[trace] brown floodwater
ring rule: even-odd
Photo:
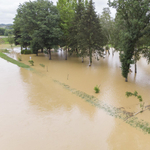
[[[31,55],[19,55],[20,49],[16,47],[12,52],[8,55],[13,58],[21,57],[22,62],[29,65],[28,59],[29,60],[31,56],[34,62],[33,71],[21,68],[0,58],[0,150],[135,150],[150,150],[150,134],[132,125],[121,119],[109,114],[107,110],[101,108],[82,97],[81,97],[70,90],[72,87],[76,90],[84,92],[85,94],[92,95],[96,98],[98,102],[111,107],[120,108],[128,112],[134,113],[140,111],[139,101],[135,97],[126,98],[125,93],[127,91],[133,92],[136,90],[144,98],[145,106],[150,105],[150,67],[143,57],[137,64],[137,75],[134,74],[134,65],[130,66],[133,72],[129,74],[128,83],[124,82],[124,79],[121,75],[120,63],[118,52],[113,56],[107,54],[105,58],[98,61],[93,58],[93,62],[91,67],[88,66],[88,58],[86,58],[84,63],[81,63],[81,59],[74,56],[69,56],[67,62],[65,59],[65,52],[61,51],[55,52],[52,53],[52,60],[48,60],[48,56],[41,53],[37,56],[33,54]],[[150,124],[150,111],[146,110],[136,116],[139,121],[142,120]],[[94,92],[94,88],[96,85],[100,85],[100,93],[96,94]],[[64,84],[68,85],[70,88],[65,88]],[[39,64],[46,65],[43,67]]]

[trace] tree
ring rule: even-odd
[[[0,28],[0,35],[4,35],[5,31],[5,29],[4,28]]]
[[[77,37],[79,30],[78,32],[79,28],[79,24],[81,20],[83,13],[85,10],[85,5],[82,1],[78,1],[75,8],[75,13],[73,19],[71,23],[71,25],[69,29],[69,47],[71,48],[70,53],[71,55],[74,52],[76,52],[78,56],[82,57],[82,63],[83,61],[84,55],[83,53],[83,49],[81,52],[81,50],[78,43],[78,35]]]
[[[121,64],[122,74],[125,79],[126,83],[128,81],[127,79],[129,71],[130,66],[133,62],[133,58],[136,45],[136,44],[140,38],[141,38],[145,35],[148,30],[149,20],[150,16],[149,7],[149,1],[147,0],[132,0],[128,1],[120,0],[115,0],[112,2],[109,0],[109,6],[116,8],[117,12],[117,17],[119,29],[121,29],[118,34],[119,36],[120,42],[118,45],[119,48],[122,52],[120,56],[121,56]]]
[[[24,48],[25,45],[25,47],[30,45],[32,48],[33,52],[37,54],[38,56],[38,49],[43,49],[44,47],[48,49],[49,51],[49,55],[50,55],[49,59],[51,59],[51,54],[50,49],[52,49],[54,45],[58,45],[60,41],[60,37],[62,34],[61,28],[59,27],[60,17],[56,6],[54,6],[52,2],[50,2],[47,0],[39,0],[31,2],[26,2],[21,5],[20,3],[18,10],[17,9],[17,14],[14,20],[14,28],[15,38],[16,42],[20,43]]]
[[[73,19],[75,11],[76,0],[58,0],[57,5],[57,7],[59,11],[61,21],[60,22],[60,26],[63,32],[63,34],[61,38],[62,41],[61,44],[68,47],[69,45],[69,29],[71,25],[71,23]],[[66,58],[65,58],[67,61],[67,49],[69,48],[66,48]]]
[[[11,47],[13,50],[14,38],[12,35],[8,35],[8,41],[11,46]]]
[[[82,16],[79,26],[78,33],[77,37],[79,46],[81,50],[81,53],[86,51],[86,53],[89,57],[89,66],[91,66],[92,60],[92,53],[95,52],[99,54],[101,56],[103,56],[103,50],[102,46],[104,45],[103,40],[103,36],[101,27],[98,16],[95,11],[94,5],[92,0],[90,0],[89,3],[86,8]]]
[[[112,17],[110,15],[111,13],[109,8],[103,8],[102,16],[101,14],[100,17],[100,22],[102,27],[102,31],[104,36],[104,41],[105,45],[109,46],[108,45],[108,44],[112,44],[112,40],[114,39],[112,39],[114,27],[114,21]]]

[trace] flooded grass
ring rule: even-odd
[[[10,53],[10,51],[6,49],[0,49],[0,52],[5,53]]]
[[[27,65],[17,61],[9,57],[5,54],[4,55],[1,51],[0,53],[0,57],[14,64],[15,64],[20,67],[25,68],[29,68],[31,67]]]
[[[129,112],[126,111],[121,109],[122,108],[117,108],[112,106],[99,101],[100,100],[92,95],[89,95],[84,92],[71,88],[70,86],[60,82],[56,80],[52,80],[55,82],[63,86],[63,87],[71,92],[77,96],[81,97],[83,99],[87,102],[91,104],[92,104],[92,105],[104,110],[108,114],[111,116],[115,116],[113,117],[121,119],[125,121],[126,119],[126,123],[127,123],[133,127],[134,127],[141,130],[145,133],[146,133],[150,134],[150,124],[147,122],[143,120],[138,119],[138,117],[131,117],[133,113]],[[128,118],[130,119],[127,119]]]

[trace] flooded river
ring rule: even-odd
[[[0,150],[150,150],[150,136],[148,128],[150,127],[150,111],[147,110],[142,113],[138,114],[134,120],[126,121],[122,118],[127,114],[123,112],[134,113],[139,112],[140,108],[139,103],[137,99],[133,97],[127,98],[124,93],[127,91],[133,92],[136,90],[144,98],[145,106],[150,105],[150,67],[143,57],[137,64],[137,75],[134,74],[134,64],[131,68],[133,72],[129,74],[129,81],[127,84],[121,74],[120,64],[118,52],[113,56],[107,54],[105,58],[98,61],[93,58],[93,63],[91,67],[88,66],[88,57],[83,64],[81,63],[81,59],[71,55],[66,62],[65,57],[65,52],[59,51],[52,54],[52,60],[48,60],[48,56],[41,53],[37,56],[33,54],[31,55],[21,55],[22,62],[29,65],[28,59],[29,60],[31,56],[34,62],[33,70],[28,70],[17,66],[0,58]],[[15,52],[11,52],[9,55],[15,59],[19,56],[19,48],[14,48]],[[95,85],[100,85],[100,93],[95,94],[94,89]],[[46,65],[43,67],[39,64]]]

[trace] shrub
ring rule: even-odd
[[[29,62],[33,67],[34,65],[34,61],[33,60],[29,60]]]
[[[109,46],[108,45],[105,47],[107,51],[108,49],[109,51]]]
[[[99,93],[100,89],[98,85],[97,85],[94,87],[95,93]]]
[[[30,50],[25,49],[27,50],[21,50],[21,54],[32,54],[32,51]]]
[[[18,59],[17,57],[18,61],[22,61],[22,60],[19,56]]]
[[[139,99],[141,111],[142,113],[144,108],[144,103],[141,95],[138,95],[138,92],[136,90],[134,93],[130,92],[126,92],[126,96],[128,97],[133,96],[137,97],[138,101]]]

